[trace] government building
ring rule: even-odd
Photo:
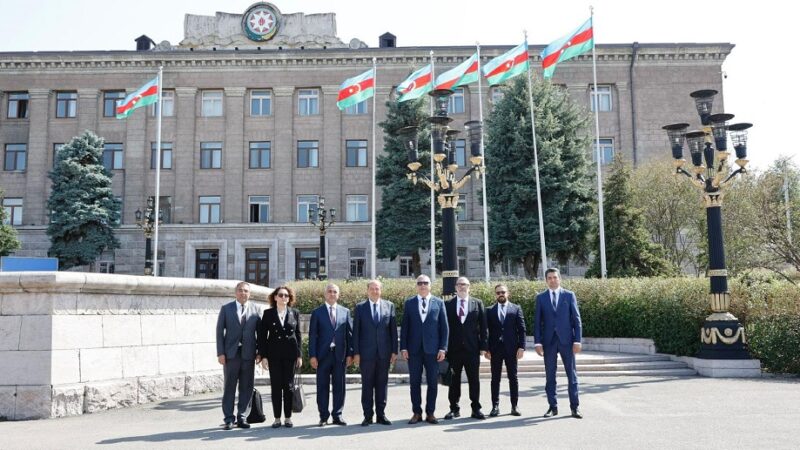
[[[363,41],[336,37],[336,14],[283,13],[272,3],[256,3],[245,11],[207,16],[185,15],[184,39],[177,45],[140,36],[130,51],[0,52],[0,143],[4,163],[0,178],[7,220],[17,229],[22,245],[16,256],[46,256],[50,243],[46,233],[51,170],[58,147],[88,129],[105,139],[104,164],[113,174],[113,188],[123,206],[118,236],[122,247],[102,254],[91,271],[143,274],[146,238],[136,223],[136,214],[155,193],[156,108],[138,109],[124,121],[115,118],[115,103],[156,76],[159,66],[163,66],[162,164],[160,194],[163,215],[157,259],[160,273],[166,276],[243,279],[271,287],[288,280],[317,277],[320,230],[309,222],[308,214],[324,196],[326,208],[337,209],[337,221],[327,233],[328,272],[331,278],[369,277],[371,256],[372,100],[341,111],[335,106],[340,83],[370,68],[377,58],[377,122],[383,121],[393,89],[413,71],[427,64],[433,50],[437,73],[452,68],[476,52],[475,46],[401,47],[403,37],[388,33]],[[693,124],[697,115],[687,93],[702,88],[722,90],[722,65],[734,45],[726,43],[633,44],[597,44],[598,103],[592,101],[592,54],[559,64],[553,80],[589,110],[598,107],[603,163],[618,152],[635,164],[668,157],[669,145],[661,126],[681,118]],[[462,276],[484,277],[481,184],[473,181],[464,187],[457,218],[459,269]],[[475,84],[458,89],[449,101],[453,127],[463,130],[463,122],[478,119],[478,92]],[[377,262],[376,274],[389,277],[412,277],[410,255]],[[543,43],[529,43],[531,65],[540,77]],[[481,48],[481,65],[519,43]],[[501,91],[484,85],[484,115],[488,116]],[[509,263],[493,266],[493,276],[521,274]],[[463,140],[458,142],[457,160],[461,166],[469,165]],[[428,250],[422,250],[423,272],[430,272]],[[376,133],[378,152],[384,147],[381,128]],[[714,108],[723,112],[721,95]],[[568,266],[565,275],[581,275]]]

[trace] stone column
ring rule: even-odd
[[[46,202],[50,192],[51,183],[47,175],[52,166],[48,166],[51,150],[48,146],[48,125],[51,91],[47,89],[29,89],[29,133],[27,147],[27,160],[25,184],[25,192],[30,193],[44,192],[44,195],[26,195],[24,199],[23,214],[23,224],[28,225],[32,224],[41,225],[45,224],[47,220],[47,213]]]
[[[633,153],[634,149],[632,122],[631,97],[631,93],[628,82],[618,82],[615,84],[617,97],[614,102],[619,130],[619,134],[618,138],[615,142],[615,151],[625,151],[624,156],[630,161],[634,161],[634,157]],[[641,163],[641,158],[638,158],[637,163]]]
[[[295,88],[291,86],[275,87],[273,91],[275,98],[274,111],[281,112],[275,114],[275,135],[272,150],[272,156],[275,168],[274,172],[271,205],[274,223],[289,223],[294,222],[295,198],[295,193],[293,189],[294,157],[294,134],[293,130],[294,112],[294,96]]]
[[[323,186],[321,194],[326,198],[326,209],[336,208],[340,215],[339,220],[345,220],[345,199],[342,192],[343,180],[341,121],[341,113],[336,104],[339,90],[339,86],[325,85],[322,88],[323,99],[322,97],[323,139],[320,148],[321,157],[320,162],[323,179]]]
[[[173,223],[194,223],[198,220],[195,211],[197,201],[194,194],[194,171],[198,167],[199,149],[195,139],[196,115],[196,101],[197,87],[176,87],[176,101],[175,110],[177,115],[176,120],[177,125],[176,138],[173,150],[173,164],[176,180],[173,214]]]
[[[77,134],[82,134],[86,129],[90,130],[94,133],[97,133],[98,117],[102,112],[98,110],[98,103],[99,91],[96,89],[78,89],[77,111],[78,127]]]
[[[244,136],[244,95],[247,89],[243,87],[224,87],[225,97],[225,141],[223,151],[224,160],[223,166],[225,181],[223,203],[223,215],[225,223],[242,223],[246,222],[242,205],[244,193],[244,172],[247,162],[245,155],[249,152],[245,147]]]
[[[124,171],[115,171],[115,177],[123,176],[123,180],[118,181],[115,185],[122,181],[123,210],[124,214],[123,223],[130,224],[135,223],[135,211],[139,209],[144,210],[146,205],[146,198],[154,193],[154,179],[149,179],[150,147],[146,137],[146,119],[150,109],[145,107],[128,116],[125,120],[125,142],[123,150],[124,159],[123,163]],[[125,92],[134,92],[137,88],[128,88]]]

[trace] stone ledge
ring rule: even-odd
[[[705,359],[693,357],[669,355],[672,360],[683,362],[698,372],[699,375],[714,378],[758,378],[762,377],[760,360],[756,359]]]

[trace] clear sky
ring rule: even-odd
[[[780,130],[792,131],[790,109],[800,105],[796,76],[791,72],[790,63],[795,57],[785,49],[789,33],[796,25],[790,2],[771,0],[753,2],[666,0],[659,1],[583,0],[495,0],[484,2],[442,0],[368,1],[274,0],[274,4],[284,13],[337,13],[337,35],[345,42],[357,37],[372,47],[377,46],[378,36],[388,31],[396,35],[398,46],[470,45],[478,41],[485,45],[512,45],[522,41],[522,31],[527,29],[530,45],[544,45],[571,31],[588,18],[590,3],[595,7],[595,43],[732,43],[736,45],[723,67],[726,111],[737,115],[735,121],[754,122],[748,145],[751,164],[765,169],[778,155],[795,155],[798,146],[793,135],[781,138]],[[164,40],[177,44],[183,37],[184,13],[212,15],[217,11],[241,14],[255,0],[195,0],[188,2],[161,0],[116,1],[86,0],[0,0],[0,51],[74,50],[131,50],[135,48],[134,38],[145,33],[157,42]],[[787,138],[786,145],[778,143]]]

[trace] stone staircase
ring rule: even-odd
[[[585,351],[577,356],[576,363],[578,375],[583,377],[634,376],[694,376],[698,373],[685,363],[671,360],[670,355],[648,354],[643,355],[593,351]],[[543,358],[539,357],[532,349],[528,349],[518,365],[518,374],[520,378],[527,377],[544,377],[544,367]],[[481,377],[490,377],[490,362],[483,358],[480,369]],[[559,358],[558,371],[559,375],[563,375],[563,367]]]

